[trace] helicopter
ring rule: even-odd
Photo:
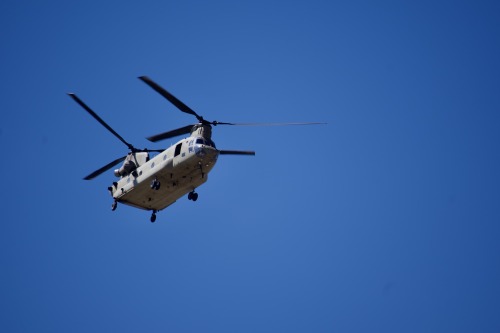
[[[165,98],[179,110],[196,118],[197,122],[186,126],[151,136],[146,138],[151,142],[156,142],[187,134],[190,136],[180,140],[167,149],[138,149],[128,142],[113,129],[74,93],[67,93],[70,97],[119,140],[126,145],[129,150],[128,154],[118,158],[86,176],[83,180],[91,180],[123,161],[122,167],[114,170],[114,175],[119,179],[113,182],[107,189],[113,198],[111,209],[115,211],[119,203],[152,212],[150,221],[155,222],[157,213],[171,205],[187,194],[188,200],[197,201],[198,197],[196,189],[208,180],[208,175],[215,165],[220,155],[241,155],[254,156],[256,151],[232,150],[222,150],[217,148],[212,138],[212,127],[220,125],[238,126],[260,126],[309,125],[326,124],[317,122],[287,123],[237,123],[213,121],[208,121],[147,76],[140,76],[139,79]],[[149,153],[159,153],[152,158]]]

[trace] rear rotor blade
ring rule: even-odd
[[[140,150],[140,152],[154,152],[161,153],[165,151],[166,149],[166,148],[164,149],[148,149]]]
[[[132,145],[130,144],[124,139],[105,122],[89,107],[73,93],[68,93],[68,95],[72,98],[82,107],[93,117],[102,125],[116,137],[122,142],[130,149],[132,150],[134,149]]]
[[[99,169],[90,174],[83,179],[86,180],[90,180],[98,176],[104,172],[108,170],[120,162],[124,161],[126,157],[127,156],[123,156],[111,162]]]
[[[203,118],[197,114],[197,113],[182,102],[162,87],[148,77],[146,76],[142,76],[138,78],[148,85],[169,101],[180,110],[183,112],[194,115],[198,120],[198,121],[203,122]]]
[[[152,142],[155,142],[166,139],[174,137],[181,135],[190,133],[192,128],[195,125],[187,125],[187,126],[173,130],[155,135],[149,137],[146,139]]]
[[[219,150],[219,154],[222,155],[250,155],[255,156],[255,151],[246,151],[228,150]]]

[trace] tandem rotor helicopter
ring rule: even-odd
[[[116,159],[88,175],[83,179],[91,180],[123,161],[122,167],[113,171],[117,178],[108,189],[113,199],[111,209],[114,211],[119,203],[146,210],[152,211],[150,222],[156,222],[156,213],[175,203],[177,199],[187,194],[189,200],[194,201],[198,200],[198,194],[195,190],[207,181],[208,174],[216,164],[219,155],[255,155],[255,151],[226,150],[217,149],[212,139],[212,126],[225,125],[255,126],[284,125],[309,125],[326,124],[317,122],[297,123],[234,123],[214,121],[207,121],[165,89],[146,76],[140,76],[141,80],[165,98],[182,112],[192,115],[197,118],[197,123],[158,134],[147,138],[152,143],[186,134],[191,135],[173,144],[170,148],[158,150],[152,149],[137,149],[123,138],[78,97],[73,93],[67,94],[118,139],[127,146],[130,151],[127,155]],[[159,154],[151,158],[149,152],[155,152]]]

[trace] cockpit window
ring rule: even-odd
[[[211,140],[209,139],[205,140],[202,138],[197,138],[195,143],[198,144],[200,144],[210,146],[214,148],[216,148],[215,143]]]

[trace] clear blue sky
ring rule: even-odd
[[[0,3],[0,143],[3,150],[0,238],[0,332],[500,332],[500,61],[499,1],[483,1],[106,1],[4,1]],[[144,137],[192,123],[193,117],[181,113],[136,77],[148,75],[208,119],[240,122],[326,121],[328,126],[272,128],[215,128],[214,141],[223,149],[257,150],[256,157],[222,156],[205,185],[199,188],[196,204],[184,198],[159,214],[156,224],[149,223],[149,213],[123,206],[111,213],[107,186],[115,179],[111,171],[88,183],[81,177],[125,153],[127,149],[65,94],[74,91],[135,147],[165,148],[175,141],[148,143]]]

